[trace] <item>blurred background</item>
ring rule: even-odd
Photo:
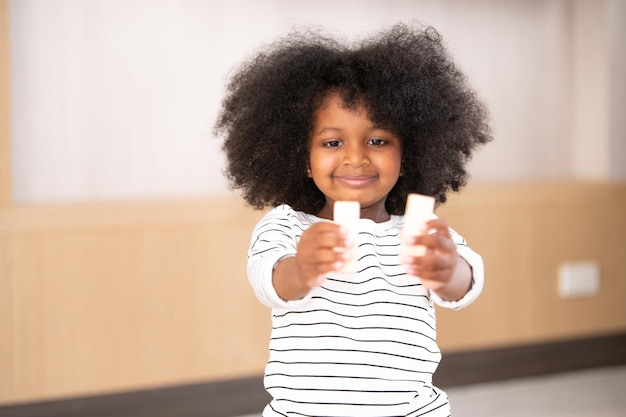
[[[489,108],[495,140],[475,155],[470,165],[471,185],[439,210],[485,259],[488,280],[482,298],[462,312],[439,311],[439,336],[444,355],[603,338],[622,339],[626,332],[626,110],[626,3],[621,0],[264,0],[0,0],[0,406],[260,376],[265,365],[270,312],[256,302],[245,278],[245,255],[251,230],[262,214],[249,208],[228,189],[222,175],[223,158],[212,130],[228,76],[244,58],[291,29],[311,25],[350,42],[400,21],[419,21],[437,28],[452,55]]]

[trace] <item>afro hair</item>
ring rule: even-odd
[[[241,65],[230,79],[214,130],[215,134],[223,136],[222,149],[225,153],[227,162],[225,173],[231,188],[241,190],[243,198],[256,209],[287,204],[295,209],[315,214],[325,205],[325,198],[307,174],[309,155],[309,137],[312,130],[314,113],[330,93],[338,93],[348,108],[364,108],[372,122],[394,133],[402,142],[402,174],[386,199],[386,208],[390,214],[403,214],[408,193],[418,193],[435,197],[438,204],[446,201],[446,193],[458,190],[467,183],[468,176],[465,167],[475,149],[492,139],[487,119],[487,111],[467,82],[465,75],[457,69],[443,45],[441,36],[434,28],[417,25],[398,24],[371,37],[352,44],[343,44],[317,31],[294,31],[261,49],[255,56]]]

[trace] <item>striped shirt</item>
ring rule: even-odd
[[[389,221],[376,223],[368,219],[360,219],[357,246],[357,274],[329,273],[325,282],[298,301],[285,301],[278,296],[272,284],[272,270],[282,257],[294,255],[302,232],[314,223],[325,220],[283,205],[270,210],[255,227],[248,254],[248,276],[257,297],[264,304],[272,308],[272,330],[264,382],[267,390],[273,398],[263,412],[263,417],[278,416],[378,417],[389,416],[450,416],[450,408],[445,393],[432,385],[432,377],[442,356],[436,342],[434,304],[456,309],[466,306],[478,296],[483,286],[483,260],[466,245],[463,238],[451,230],[459,254],[473,267],[473,283],[471,289],[461,300],[450,302],[442,300],[423,286],[418,279],[407,274],[404,266],[399,261],[400,233],[404,217],[392,215]]]

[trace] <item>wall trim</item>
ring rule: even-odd
[[[269,398],[263,387],[262,376],[253,377],[139,391],[80,398],[74,398],[36,403],[0,407],[0,415],[7,417],[92,417],[100,416],[133,417],[169,417],[173,415],[184,417],[229,417],[260,413]],[[445,354],[435,379],[436,384],[443,388],[510,379],[544,375],[602,367],[626,365],[626,333],[581,339],[575,339],[523,346],[516,346],[493,349]]]

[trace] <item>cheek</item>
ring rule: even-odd
[[[400,175],[402,174],[402,157],[400,156],[397,158],[396,165],[397,174]]]
[[[310,153],[309,166],[313,176],[325,173],[332,169],[335,165],[334,158],[328,155],[321,155],[315,151]]]
[[[383,168],[388,174],[393,175],[400,175],[401,171],[401,155],[397,153],[393,153],[391,154],[385,155],[380,158],[378,162],[379,166]]]

